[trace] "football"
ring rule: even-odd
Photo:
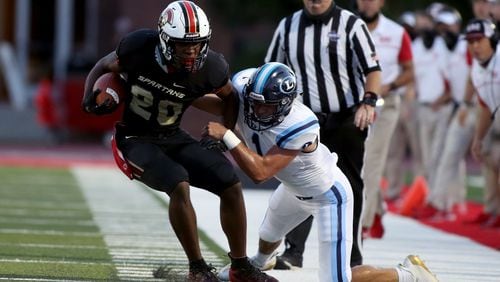
[[[126,91],[126,87],[125,82],[117,73],[109,72],[111,73],[106,73],[99,77],[95,83],[93,89],[94,91],[98,89],[101,91],[96,95],[96,104],[100,105],[104,103],[108,100],[110,100],[112,104],[118,105],[125,99]]]

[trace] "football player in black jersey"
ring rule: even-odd
[[[107,114],[117,107],[107,103],[97,105],[94,98],[99,91],[93,91],[93,85],[102,74],[109,72],[120,73],[126,80],[128,89],[122,121],[117,124],[112,146],[116,161],[121,170],[132,179],[140,181],[152,188],[167,193],[170,198],[169,211],[170,222],[189,260],[188,281],[218,281],[211,266],[207,265],[202,256],[199,245],[195,212],[190,200],[189,190],[191,185],[207,190],[219,196],[221,200],[220,213],[222,228],[228,239],[231,262],[237,270],[237,281],[278,281],[250,265],[246,255],[246,217],[241,184],[231,164],[220,151],[208,150],[179,127],[184,112],[191,105],[207,111],[211,111],[210,103],[197,103],[196,99],[208,94],[227,103],[235,103],[232,85],[229,79],[229,67],[222,55],[209,49],[208,44],[211,32],[208,20],[203,10],[190,1],[178,1],[170,3],[161,14],[158,25],[158,31],[145,29],[132,32],[122,39],[116,50],[99,60],[87,76],[82,105],[85,111],[96,114]],[[228,107],[225,116],[230,117],[235,116],[231,111],[237,107]],[[235,120],[225,119],[225,123],[232,129]]]

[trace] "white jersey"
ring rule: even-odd
[[[465,40],[459,40],[455,46],[454,50],[448,50],[448,56],[446,64],[446,68],[447,76],[450,88],[450,91],[454,101],[459,103],[462,102],[465,95],[466,90],[466,86],[470,72],[470,66],[468,58],[467,41]]]
[[[493,114],[500,106],[500,51],[497,47],[497,50],[486,67],[481,66],[477,60],[474,60],[472,70],[472,81],[480,99],[481,104],[487,106]]]
[[[388,84],[394,81],[398,77],[401,72],[400,64],[403,62],[408,61],[412,59],[411,41],[402,26],[382,15],[380,15],[377,27],[370,32],[377,50],[380,65],[382,69],[382,84]]]
[[[244,113],[243,90],[246,82],[257,69],[253,68],[244,70],[236,74],[233,78],[233,84],[240,96],[240,101],[239,114],[237,122],[237,128],[248,147],[259,154],[264,155],[274,146],[290,150],[301,150],[313,143],[319,140],[319,126],[317,118],[312,111],[300,102],[295,100],[290,112],[280,124],[263,131],[253,131],[245,122]],[[307,153],[301,152],[289,164],[274,176],[296,195],[305,197],[316,196],[322,194],[332,188],[335,181],[342,173],[336,165],[337,161],[337,154],[331,153],[325,145],[319,143],[315,151]]]
[[[415,83],[417,94],[417,98],[420,103],[434,103],[445,91],[446,69],[446,61],[447,51],[446,46],[442,38],[438,36],[434,40],[433,46],[429,49],[425,48],[422,38],[416,38],[412,45],[413,58],[415,73]]]

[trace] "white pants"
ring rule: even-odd
[[[420,105],[418,110],[419,120],[419,139],[421,147],[422,158],[422,162],[424,166],[424,170],[428,183],[433,183],[437,168],[437,164],[442,152],[445,138],[452,112],[452,104],[451,103],[441,106],[438,110],[434,111],[430,106]]]
[[[370,133],[365,142],[365,155],[364,164],[362,172],[362,176],[364,183],[364,190],[365,198],[362,219],[362,226],[369,229],[373,224],[375,214],[382,215],[384,211],[382,194],[381,192],[380,183],[386,164],[391,138],[396,127],[399,116],[400,100],[400,96],[393,94],[384,99],[384,105],[378,113],[375,121],[370,129]]]
[[[401,103],[398,121],[390,142],[386,164],[385,175],[388,181],[388,188],[386,194],[386,198],[393,199],[399,197],[404,182],[405,176],[404,164],[407,150],[410,150],[411,154],[412,171],[414,175],[423,175],[423,168],[421,158],[421,154],[420,143],[418,137],[418,126],[417,105],[415,101],[409,100],[403,96]]]
[[[334,183],[331,189],[324,193],[307,200],[300,200],[281,183],[271,197],[267,211],[259,232],[260,239],[270,242],[276,242],[282,240],[288,232],[311,215],[315,217],[318,228],[319,254],[319,281],[323,282],[340,281],[351,281],[350,260],[353,236],[353,196],[350,184],[344,175]]]
[[[460,125],[458,117],[458,111],[454,114],[445,138],[445,143],[442,154],[437,167],[437,172],[435,176],[434,181],[430,183],[432,193],[429,198],[433,206],[441,210],[451,211],[454,205],[465,201],[466,193],[466,173],[465,158],[471,143],[474,131],[474,127],[476,118],[475,112],[471,109],[466,118],[464,126]]]

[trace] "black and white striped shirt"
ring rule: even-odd
[[[311,20],[302,9],[281,20],[276,30],[265,60],[267,62],[275,61],[287,64],[294,70],[297,76],[299,90],[303,92],[302,102],[308,106],[315,112],[339,112],[358,104],[363,99],[365,76],[370,72],[380,70],[374,44],[365,23],[359,18],[350,12],[335,5],[322,20]]]

